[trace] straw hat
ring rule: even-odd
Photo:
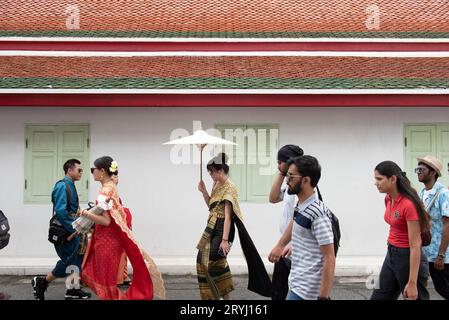
[[[419,164],[421,162],[427,165],[433,169],[437,172],[438,176],[441,176],[441,172],[443,168],[441,161],[437,159],[434,157],[428,155],[423,158],[417,158]]]

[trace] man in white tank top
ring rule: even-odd
[[[279,172],[274,181],[271,189],[269,199],[270,203],[274,203],[283,202],[283,207],[282,214],[280,218],[280,234],[283,235],[289,223],[292,219],[295,205],[296,205],[297,199],[296,195],[292,195],[288,194],[288,187],[286,181],[286,175],[288,170],[287,163],[289,159],[301,156],[305,153],[303,151],[298,145],[284,145],[278,152],[278,168]],[[289,244],[285,249],[279,261],[275,263],[274,267],[272,283],[273,285],[273,291],[272,300],[285,300],[288,292],[288,279],[290,271],[291,261],[290,262],[291,248]]]

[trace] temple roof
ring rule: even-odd
[[[59,0],[36,0],[28,1],[10,0],[2,3],[0,10],[0,37],[89,37],[138,38],[254,38],[262,39],[275,38],[449,38],[449,5],[447,0],[378,0],[374,2],[370,0],[175,0],[136,0],[132,1],[118,0],[79,0],[75,1]],[[76,15],[79,11],[79,21]]]
[[[319,89],[449,89],[449,57],[368,57],[334,56],[136,56],[125,57],[105,56],[94,57],[74,56],[70,57],[54,56],[0,56],[0,89],[196,89]]]

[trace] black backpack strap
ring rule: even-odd
[[[318,184],[316,187],[318,195],[319,200],[323,202],[323,199],[319,189]]]

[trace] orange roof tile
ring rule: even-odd
[[[188,89],[228,89],[232,88],[255,89],[315,89],[368,88],[449,88],[449,58],[349,57],[251,56],[209,56],[117,57],[46,57],[2,56],[0,60],[0,88],[141,88]]]
[[[48,1],[44,0],[9,0],[0,7],[0,16],[8,18],[0,20],[0,36],[58,36],[103,37],[190,37],[262,38],[335,37],[415,38],[449,38],[449,9],[447,0],[378,0],[374,2],[370,0],[230,0],[136,0],[132,1],[116,0],[79,0],[75,1],[57,0]],[[73,10],[73,4],[79,12],[80,29],[70,29],[65,22],[71,21],[67,10]],[[379,29],[369,16],[378,10],[379,14]]]

